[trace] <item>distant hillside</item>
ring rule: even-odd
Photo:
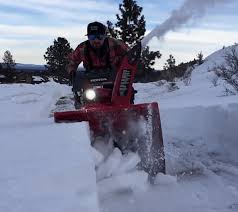
[[[26,64],[16,63],[15,69],[18,71],[33,72],[41,72],[46,71],[45,65],[40,65],[30,64]],[[1,64],[4,69],[4,65],[2,62]]]
[[[223,77],[219,77],[212,71],[214,67],[222,65],[226,67],[227,63],[225,60],[224,56],[231,52],[232,49],[235,48],[238,56],[238,45],[233,45],[228,47],[221,49],[213,53],[206,57],[203,64],[194,66],[194,68],[191,73],[189,82],[185,81],[184,82],[184,78],[176,78],[174,83],[176,87],[174,89],[171,85],[171,83],[164,80],[156,82],[143,84],[141,83],[136,83],[134,86],[138,93],[136,97],[140,95],[140,101],[136,101],[136,103],[151,102],[159,102],[162,109],[163,108],[177,108],[179,104],[182,107],[208,106],[228,103],[233,100],[237,101],[238,90],[235,90],[235,87],[228,83]],[[233,79],[238,81],[238,77],[233,74]],[[216,108],[211,108],[211,111],[215,109]],[[197,109],[200,110],[201,108]]]
[[[24,71],[29,71],[36,72],[34,71],[39,71],[43,72],[41,71],[46,71],[45,65],[41,65],[29,64],[25,64],[17,63],[15,68],[17,69],[15,70]]]

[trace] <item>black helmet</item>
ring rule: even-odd
[[[106,26],[99,22],[91,22],[93,23],[89,23],[87,27],[87,35],[105,35],[106,33]]]

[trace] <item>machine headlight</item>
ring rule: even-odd
[[[92,100],[95,99],[96,95],[95,91],[93,89],[89,89],[85,91],[85,95],[88,100]]]

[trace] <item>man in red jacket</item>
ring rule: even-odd
[[[88,24],[87,28],[87,32],[88,40],[85,41],[79,44],[77,48],[69,55],[69,64],[67,69],[71,77],[75,75],[78,66],[82,61],[86,72],[77,72],[77,82],[73,83],[73,87],[80,87],[85,78],[87,78],[87,73],[96,73],[104,73],[110,71],[112,79],[114,78],[117,70],[123,57],[129,49],[127,45],[123,41],[119,40],[109,37],[107,37],[106,32],[106,26],[99,22],[93,22]],[[134,94],[136,92],[133,88],[133,93],[131,101],[133,104],[134,100]]]
[[[92,70],[94,71],[113,70],[117,69],[123,56],[127,52],[128,48],[126,44],[119,40],[112,38],[106,36],[106,26],[99,22],[93,22],[88,24],[87,31],[88,40],[80,43],[73,53],[70,54],[69,59],[69,64],[67,68],[68,72],[71,73],[77,70],[78,65],[82,62],[84,67],[88,71]]]

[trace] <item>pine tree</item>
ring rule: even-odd
[[[158,58],[160,58],[162,56],[159,51],[149,51],[149,47],[148,46],[142,51],[142,55],[141,59],[145,69],[150,71],[154,71],[155,69],[151,67],[155,64],[155,59]]]
[[[163,66],[164,70],[167,74],[166,74],[169,81],[173,81],[175,77],[175,69],[176,65],[174,64],[176,64],[175,57],[174,59],[173,55],[169,55],[169,57],[166,61],[168,62],[166,64],[165,62],[164,68]]]
[[[107,21],[108,35],[114,37],[112,38],[116,38],[117,40],[118,36],[118,32],[114,27],[112,22],[108,21]]]
[[[49,72],[56,78],[53,79],[57,82],[63,83],[63,82],[67,83],[68,82],[67,77],[68,79],[68,73],[67,75],[66,67],[68,63],[68,56],[73,50],[70,46],[69,42],[64,38],[62,37],[58,37],[57,40],[54,40],[54,44],[47,48],[47,50],[44,56],[44,58],[47,62],[47,64],[46,66]]]
[[[121,15],[117,14],[116,16],[118,21],[115,25],[115,26],[120,29],[116,32],[122,40],[130,46],[132,46],[136,44],[136,42],[140,41],[143,37],[145,33],[145,24],[146,24],[145,20],[144,15],[141,15],[142,9],[142,7],[138,6],[135,0],[123,0],[123,4],[119,4],[119,10],[121,13]]]
[[[141,15],[143,8],[137,5],[137,2],[133,0],[123,0],[122,4],[119,4],[119,10],[121,14],[116,14],[117,22],[114,27],[112,23],[109,21],[107,22],[109,34],[113,37],[116,38],[123,40],[129,47],[135,46],[134,45],[143,39],[146,30],[145,27],[146,23],[144,15]],[[144,70],[141,70],[143,71],[145,76],[147,72],[148,73],[153,70],[152,65],[154,65],[155,61],[156,58],[160,59],[161,55],[159,51],[152,52],[154,51],[149,52],[149,47],[148,47],[142,51],[142,56],[141,61],[144,68]]]
[[[169,55],[169,57],[166,61],[168,62],[166,64],[165,62],[164,68],[165,70],[172,69],[175,67],[175,63],[176,63],[175,59],[173,55]]]
[[[197,56],[198,65],[201,65],[203,62],[203,53],[201,51]]]
[[[3,59],[4,64],[8,70],[14,70],[16,64],[14,59],[13,58],[13,57],[10,51],[8,50],[6,51],[5,51],[4,55],[2,59]]]

